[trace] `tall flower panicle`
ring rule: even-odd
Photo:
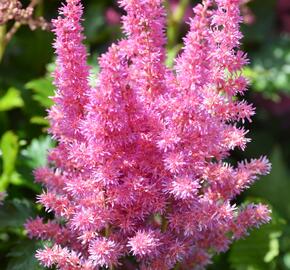
[[[88,80],[89,70],[86,61],[87,54],[86,49],[82,42],[84,38],[81,33],[82,29],[80,22],[82,14],[82,7],[79,0],[68,0],[66,5],[60,9],[60,16],[57,20],[53,20],[54,30],[53,30],[56,35],[54,46],[57,56],[56,65],[56,69],[54,73],[54,83],[57,88],[56,94],[54,98],[55,104],[51,110],[49,117],[51,125],[51,133],[61,142],[67,140],[79,139],[79,129],[78,131],[79,122],[82,118],[84,113],[83,107],[87,100],[86,93],[89,88]]]
[[[194,8],[195,15],[190,21],[190,31],[184,39],[184,47],[171,70],[165,67],[165,10],[161,0],[120,0],[119,4],[128,13],[123,18],[123,27],[126,38],[113,45],[99,58],[100,68],[96,87],[90,87],[88,83],[89,68],[86,63],[86,51],[83,43],[82,28],[80,24],[82,12],[81,0],[68,0],[60,10],[61,17],[54,21],[56,39],[54,45],[57,56],[57,67],[54,77],[56,88],[55,104],[50,111],[51,132],[59,145],[49,153],[49,168],[40,168],[35,171],[36,181],[44,184],[45,190],[37,199],[48,212],[54,212],[54,219],[46,222],[40,218],[27,221],[26,226],[29,236],[51,241],[50,245],[38,251],[36,256],[44,266],[50,267],[54,265],[61,270],[117,268],[134,263],[137,269],[171,270],[178,264],[182,269],[202,269],[208,265],[214,252],[225,252],[234,240],[246,236],[251,229],[269,221],[270,210],[265,205],[253,204],[243,207],[232,204],[232,200],[261,176],[270,172],[270,162],[264,157],[241,162],[236,165],[225,162],[232,150],[238,148],[243,150],[250,139],[246,138],[247,131],[241,125],[246,121],[250,121],[254,111],[253,107],[241,98],[247,87],[247,81],[242,75],[241,69],[248,61],[246,55],[239,49],[242,36],[239,30],[241,19],[239,12],[239,0],[205,0]]]

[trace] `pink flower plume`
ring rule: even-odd
[[[94,270],[106,267],[117,269],[122,265],[141,270],[169,270],[179,265],[182,269],[205,268],[211,261],[212,254],[226,251],[234,240],[245,236],[251,228],[259,226],[270,221],[270,210],[263,204],[253,204],[243,207],[232,204],[232,200],[262,175],[268,174],[271,166],[266,157],[240,162],[236,165],[226,163],[234,148],[244,150],[250,140],[246,137],[248,132],[242,125],[254,115],[254,107],[240,98],[247,89],[248,82],[243,76],[241,70],[248,62],[246,54],[239,49],[241,42],[239,0],[205,0],[194,8],[194,15],[190,22],[190,29],[184,40],[184,46],[172,69],[165,67],[166,51],[166,40],[165,33],[166,13],[162,0],[118,0],[127,13],[122,19],[125,38],[114,44],[99,59],[100,71],[95,88],[88,85],[89,68],[86,62],[87,55],[83,40],[81,21],[82,9],[81,0],[68,0],[60,10],[60,16],[53,21],[56,38],[54,44],[57,58],[54,82],[56,87],[55,102],[49,113],[52,135],[59,144],[49,152],[49,167],[35,170],[35,180],[42,184],[45,191],[37,198],[47,212],[53,212],[54,219],[45,222],[39,218],[27,221],[25,226],[29,236],[48,241],[52,244],[38,251],[36,257],[45,268],[53,266],[61,270]]]

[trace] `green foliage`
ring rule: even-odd
[[[45,136],[47,137],[42,137],[38,139],[33,139],[31,143],[27,148],[22,150],[21,153],[23,157],[24,162],[32,169],[40,167],[43,167],[47,165],[47,154],[48,150],[54,146],[54,142],[52,140],[49,136]]]
[[[168,48],[167,53],[167,58],[166,63],[167,67],[173,67],[174,63],[174,60],[177,55],[181,49],[182,47],[181,45],[177,45],[172,48]]]
[[[252,84],[252,88],[256,91],[262,93],[264,97],[275,99],[278,99],[280,93],[290,94],[290,46],[289,48],[290,40],[290,36],[283,36],[282,38],[273,41],[265,46],[257,53],[253,57],[252,63],[250,67],[246,68],[244,72],[247,77],[251,80]]]
[[[277,265],[276,259],[279,254],[280,250],[279,238],[280,238],[283,232],[283,227],[285,226],[285,222],[276,216],[273,215],[273,219],[271,223],[261,226],[261,227],[250,232],[250,236],[236,242],[232,246],[229,257],[229,261],[232,269],[239,270],[275,270]]]
[[[280,224],[276,214],[273,214],[273,220],[271,224],[263,226],[265,229],[262,228],[251,234],[249,238],[245,240],[245,245],[248,244],[259,248],[259,252],[253,250],[257,256],[255,258],[261,262],[257,267],[256,262],[251,262],[257,268],[241,268],[247,270],[253,269],[254,270],[279,270],[290,269],[289,259],[290,243],[290,202],[289,198],[290,182],[290,174],[281,147],[275,146],[269,158],[272,163],[272,170],[270,175],[265,176],[261,179],[249,190],[248,194],[265,199],[272,205],[275,212],[286,221],[281,230]],[[236,257],[237,253],[241,251],[239,258],[242,256],[245,261],[251,261],[252,256],[245,251],[250,247],[246,247],[244,251],[242,249],[238,249],[232,257]],[[267,245],[269,249],[268,253],[264,253],[264,258],[262,255],[263,248],[258,245],[264,241],[264,252]],[[235,244],[232,251],[235,250]],[[239,260],[237,264],[242,263]],[[257,257],[259,253],[259,260]],[[240,270],[240,268],[235,269]]]
[[[33,92],[32,99],[37,102],[41,107],[46,109],[51,107],[53,105],[53,101],[50,97],[54,96],[54,88],[50,74],[54,69],[54,64],[46,65],[47,73],[44,77],[32,80],[25,84],[25,89],[30,90]],[[48,126],[49,124],[47,119],[40,115],[33,115],[30,119],[30,123],[33,124],[43,126]]]
[[[105,20],[104,16],[105,8],[105,3],[102,1],[95,1],[95,2],[91,4],[89,9],[86,12],[86,19],[84,23],[85,25],[85,33],[88,40],[92,41],[101,37],[100,36],[95,34],[101,32],[104,30],[106,30],[104,26],[105,26]]]
[[[98,54],[96,54],[91,57],[90,56],[89,62],[90,68],[91,66],[89,77],[89,83],[91,87],[96,87],[97,85],[97,81],[99,70],[98,58]]]
[[[280,215],[290,221],[290,202],[289,198],[290,184],[290,174],[285,163],[283,158],[281,149],[279,147],[275,147],[272,153],[269,157],[272,163],[272,169],[270,174],[261,178],[249,191],[252,196],[261,197],[265,199],[271,203],[271,204]]]
[[[52,97],[54,94],[54,87],[52,83],[52,79],[49,77],[44,77],[42,78],[36,79],[26,83],[25,88],[28,89],[32,90],[34,92],[33,97],[33,99],[37,101],[42,106],[45,108],[50,108],[52,104],[53,106],[53,101],[48,97]]]
[[[7,111],[8,111],[15,108],[20,108],[24,106],[24,103],[21,97],[21,94],[19,90],[13,87],[10,87],[7,91],[4,96],[0,98],[0,112]]]
[[[41,246],[39,243],[29,239],[25,239],[16,243],[12,251],[8,253],[9,260],[8,265],[6,269],[7,270],[39,270],[43,269],[44,268],[40,267],[34,255],[36,250]]]
[[[290,252],[288,252],[288,254],[287,252],[285,256],[284,254],[283,261],[284,263],[288,270],[289,268],[290,270]]]
[[[0,180],[0,191],[4,191],[7,187],[12,178],[15,171],[15,165],[19,147],[18,140],[17,136],[12,132],[8,131],[2,136],[0,146],[2,154],[3,165],[2,166],[3,171]]]
[[[44,269],[39,266],[37,261],[34,256],[37,248],[41,247],[41,243],[36,241],[31,240],[26,237],[24,232],[23,225],[27,220],[35,215],[35,208],[32,203],[27,200],[14,199],[8,201],[1,207],[0,216],[0,250],[9,245],[10,249],[6,256],[7,264],[6,270],[37,270]],[[1,269],[4,269],[4,260],[2,260]]]
[[[30,123],[32,124],[44,126],[48,126],[49,124],[48,120],[41,116],[33,116],[32,118],[31,116]]]
[[[14,228],[22,227],[25,222],[28,218],[33,216],[34,212],[32,203],[27,200],[13,199],[13,200],[5,202],[5,203],[2,207],[1,205],[0,218],[1,222],[0,223],[0,229],[7,228],[7,227]]]

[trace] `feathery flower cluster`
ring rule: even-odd
[[[241,74],[241,69],[248,61],[245,54],[239,49],[241,36],[240,30],[239,0],[205,0],[194,8],[195,15],[190,22],[190,30],[184,40],[184,49],[176,60],[174,68],[170,70],[164,65],[166,40],[164,35],[166,18],[162,0],[119,0],[120,5],[128,13],[123,18],[123,29],[127,37],[115,44],[100,59],[100,71],[97,87],[90,87],[88,82],[89,68],[87,64],[81,24],[82,8],[80,0],[69,0],[60,10],[61,17],[53,21],[56,38],[54,45],[57,56],[57,67],[54,76],[57,92],[54,98],[55,104],[50,111],[51,133],[59,145],[49,153],[50,167],[35,170],[36,180],[45,186],[46,190],[38,199],[48,212],[54,212],[54,220],[46,222],[39,218],[27,222],[26,228],[30,236],[51,241],[52,245],[37,252],[37,257],[43,265],[49,267],[53,265],[62,270],[75,270],[80,269],[95,270],[104,267],[117,269],[133,256],[139,270],[167,270],[179,265],[179,269],[201,269],[209,264],[214,253],[227,250],[231,242],[246,235],[249,229],[269,221],[269,209],[261,204],[238,207],[232,203],[233,199],[262,175],[269,173],[270,165],[265,157],[241,162],[235,167],[224,161],[234,148],[244,149],[249,140],[241,124],[246,120],[250,121],[255,109],[235,96],[242,96],[247,86],[247,81]]]

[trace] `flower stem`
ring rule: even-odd
[[[6,45],[5,37],[6,35],[6,25],[4,24],[5,25],[1,25],[0,28],[0,62],[1,62],[5,51]]]
[[[175,46],[178,40],[179,31],[182,24],[184,15],[189,5],[190,1],[191,0],[180,0],[180,2],[178,6],[174,12],[171,11],[169,2],[166,6],[168,14],[168,28],[167,32],[168,40],[168,48],[171,48]]]
[[[164,217],[162,217],[161,231],[164,232],[167,230],[168,224],[168,220]]]
[[[179,270],[180,268],[180,263],[177,263],[174,268],[173,270]]]

